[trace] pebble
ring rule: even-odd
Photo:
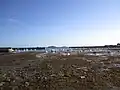
[[[2,86],[6,83],[4,82],[2,82],[1,81],[0,86]]]
[[[29,82],[25,82],[25,86],[29,86]]]
[[[86,76],[81,76],[81,79],[84,79],[85,77]]]
[[[55,77],[57,75],[53,74],[52,73],[51,77]]]

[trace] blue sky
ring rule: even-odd
[[[25,47],[23,46],[47,46],[51,45],[60,46],[77,46],[92,45],[96,45],[115,44],[119,42],[120,42],[120,0],[0,0],[0,46]]]

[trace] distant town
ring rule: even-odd
[[[20,48],[8,47],[0,47],[0,52],[3,53],[8,52],[13,53],[28,52],[34,52],[35,50],[35,52],[50,53],[61,53],[59,52],[68,53],[108,53],[106,54],[111,53],[113,53],[114,51],[115,54],[119,52],[120,52],[120,43],[117,43],[117,45],[111,45],[97,46],[89,46],[75,47],[65,47],[67,46],[61,47],[52,46],[44,47],[29,47],[25,48],[27,47],[23,48],[24,47]]]

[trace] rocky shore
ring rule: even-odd
[[[19,53],[7,55],[4,55],[0,56],[0,90],[120,90],[120,58],[118,55],[117,57],[113,56],[99,56],[79,55],[73,55],[65,56],[54,54],[45,54],[35,53],[31,52],[33,53]]]

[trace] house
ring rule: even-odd
[[[11,49],[11,47],[0,47],[0,53],[6,53],[10,51]]]
[[[120,43],[117,43],[117,46],[120,46]]]

